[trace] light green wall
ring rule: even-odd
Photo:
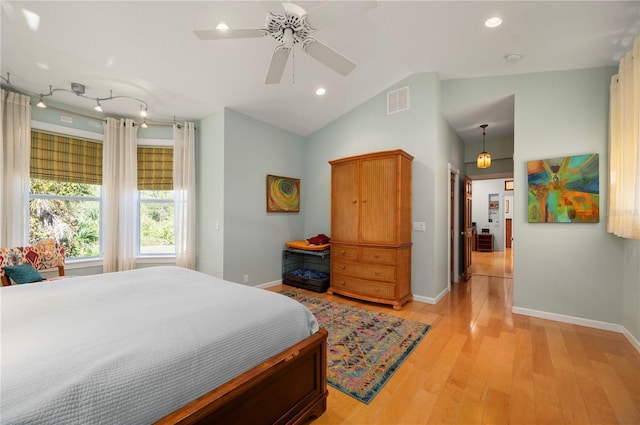
[[[311,196],[305,197],[305,233],[322,231],[328,234],[330,227],[330,189],[331,169],[327,161],[358,154],[395,149],[402,149],[414,156],[413,167],[413,220],[426,222],[426,232],[412,232],[413,245],[412,256],[412,292],[419,297],[434,298],[447,287],[447,263],[446,259],[447,233],[446,226],[436,225],[438,219],[447,222],[448,176],[447,166],[451,152],[448,126],[440,114],[439,81],[435,73],[424,73],[411,76],[399,82],[323,128],[307,138],[304,155]],[[406,86],[410,88],[410,111],[386,115],[386,92]]]
[[[626,239],[623,243],[624,250],[622,271],[623,275],[623,324],[628,331],[634,336],[637,341],[640,341],[640,240],[632,240]]]
[[[197,122],[196,159],[197,224],[197,241],[196,270],[221,278],[223,277],[225,252],[224,247],[224,236],[225,232],[224,213],[225,206],[224,199],[225,165],[225,138],[224,111],[219,111]]]
[[[304,138],[254,119],[229,109],[225,109],[224,116],[224,279],[242,284],[244,275],[249,275],[249,286],[268,282],[279,281],[282,276],[281,260],[286,241],[309,238],[304,231],[304,207],[300,213],[266,213],[266,178],[268,174],[301,179],[301,192],[302,202],[309,197],[313,197],[314,193],[308,190],[305,169]]]
[[[516,214],[513,222],[515,238],[514,245],[514,306],[522,308],[617,324],[622,323],[623,299],[622,287],[624,246],[621,240],[606,233],[607,166],[609,83],[614,68],[593,69],[443,81],[443,111],[457,110],[471,104],[515,94],[514,173],[514,201]],[[596,224],[527,224],[527,180],[526,161],[531,160],[581,154],[600,153],[600,194],[601,222]]]

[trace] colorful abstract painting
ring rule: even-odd
[[[564,222],[569,223],[590,223],[599,222],[599,154],[594,154],[581,155],[541,160],[529,161],[527,165],[528,181],[528,222],[533,223]]]
[[[298,179],[271,175],[267,175],[267,212],[300,212],[300,180]]]

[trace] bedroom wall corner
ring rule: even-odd
[[[221,278],[224,273],[224,174],[225,169],[224,154],[225,149],[224,128],[224,109],[206,117],[196,123],[196,160],[197,240],[196,270]]]
[[[305,232],[309,234],[330,228],[331,168],[327,161],[354,155],[401,148],[413,156],[413,200],[412,211],[413,221],[426,222],[425,232],[413,232],[412,263],[412,294],[428,298],[435,298],[439,292],[434,281],[437,275],[446,275],[447,264],[436,265],[435,238],[440,239],[435,217],[442,215],[435,210],[442,207],[446,215],[446,201],[436,208],[436,182],[443,182],[446,191],[448,175],[447,166],[449,151],[437,129],[440,112],[439,79],[435,73],[430,72],[412,75],[396,83],[308,137],[304,145],[305,172],[314,196],[305,198],[303,205],[305,209]],[[386,115],[386,92],[406,86],[410,89],[410,110]],[[436,162],[444,157],[442,168]],[[437,176],[444,169],[444,175]],[[442,271],[435,272],[436,267]]]
[[[305,239],[304,226],[305,198],[314,195],[308,187],[303,151],[304,138],[227,108],[224,113],[224,221],[225,225],[224,240],[224,279],[244,284],[244,276],[248,275],[248,285],[253,286],[282,279],[282,251],[287,241]],[[299,213],[267,213],[266,208],[266,178],[268,174],[301,179],[301,209]]]

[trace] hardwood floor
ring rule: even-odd
[[[452,285],[452,291],[436,305],[414,302],[406,304],[401,311],[394,311],[390,307],[351,300],[344,297],[310,293],[323,297],[431,324],[432,328],[414,351],[368,406],[330,387],[327,412],[322,416],[310,422],[314,425],[335,424],[554,424],[598,425],[607,424],[640,424],[640,355],[622,334],[512,314],[512,266],[500,265],[494,256],[473,257],[477,266],[469,282]],[[271,290],[281,290],[283,286],[274,286]]]

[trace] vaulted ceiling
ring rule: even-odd
[[[334,14],[333,24],[313,32],[313,36],[358,65],[348,76],[340,75],[294,46],[280,84],[264,85],[265,77],[277,41],[270,37],[203,41],[192,31],[213,28],[222,20],[232,28],[264,28],[267,12],[282,13],[282,4],[276,1],[73,1],[2,1],[1,6],[1,69],[4,80],[9,73],[11,84],[35,95],[49,92],[49,87],[70,89],[71,82],[84,84],[89,97],[127,95],[145,100],[149,105],[149,123],[182,119],[196,120],[227,107],[300,135],[307,136],[412,73],[435,71],[441,79],[461,78],[585,68],[615,65],[640,33],[640,1],[379,1],[365,12]],[[485,122],[502,109],[496,105],[479,105],[473,110],[450,113],[447,118],[465,141],[478,140],[480,133],[462,128],[470,122]],[[105,113],[123,116],[137,116],[140,104],[123,98],[103,103]],[[90,110],[95,103],[67,92],[56,92],[52,100]],[[308,12],[325,5],[323,1],[296,2]],[[485,19],[498,15],[504,22],[497,28],[485,28]],[[511,54],[520,54],[520,60],[512,62],[505,57]],[[318,86],[326,89],[325,96],[314,95]]]

